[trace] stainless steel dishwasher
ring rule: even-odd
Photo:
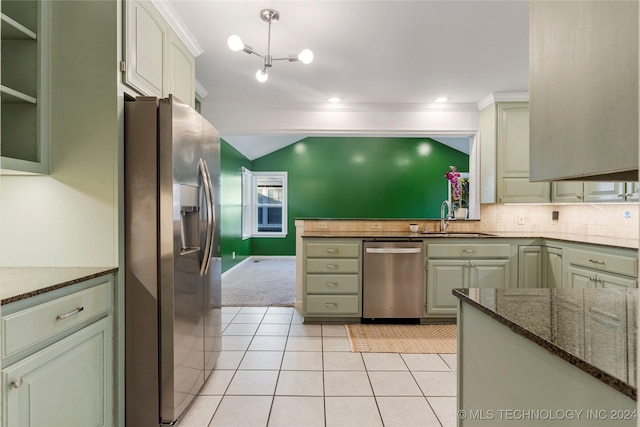
[[[423,242],[403,241],[365,241],[363,249],[363,320],[388,319],[418,319],[422,317],[423,307],[424,259]]]

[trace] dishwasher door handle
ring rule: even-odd
[[[422,248],[365,248],[366,253],[377,254],[403,254],[420,253],[422,252]]]

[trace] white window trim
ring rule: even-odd
[[[287,172],[254,172],[242,167],[242,239],[244,240],[253,237],[258,237],[281,238],[286,237],[288,232],[288,220],[287,213],[288,207],[287,176]],[[282,232],[259,232],[257,221],[257,180],[261,177],[277,177],[282,179],[283,184],[282,195],[283,199],[282,208]]]

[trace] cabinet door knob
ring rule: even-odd
[[[11,382],[11,386],[16,389],[20,388],[23,382],[23,379],[20,377],[19,377]]]

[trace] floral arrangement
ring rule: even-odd
[[[453,192],[453,200],[460,200],[462,187],[464,184],[465,179],[461,178],[461,176],[456,167],[457,166],[450,166],[450,171],[446,172],[445,177],[451,184]]]

